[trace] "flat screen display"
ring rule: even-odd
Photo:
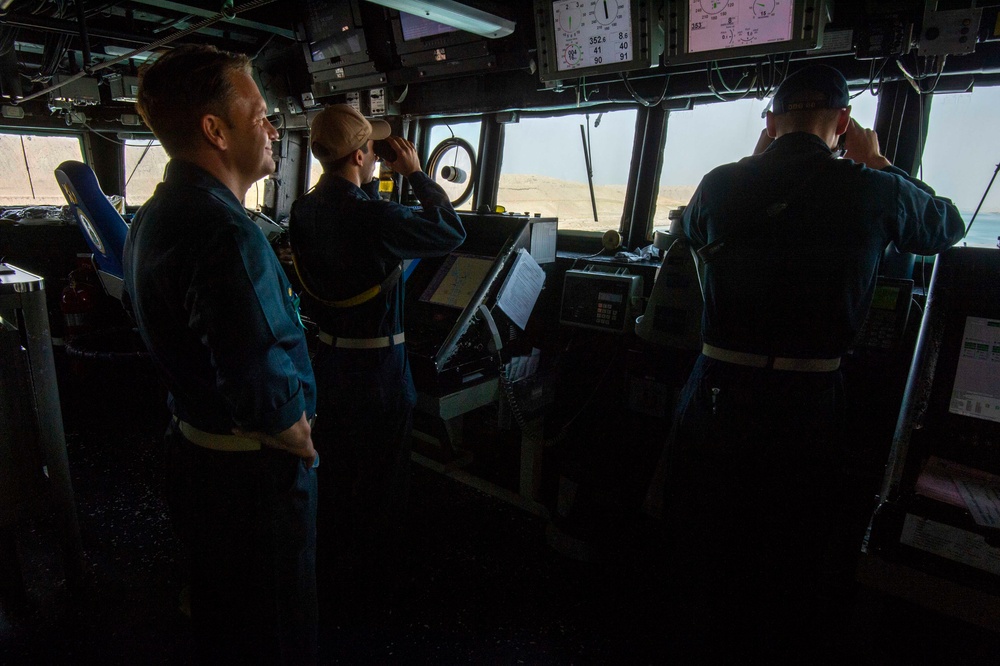
[[[688,38],[688,52],[693,53],[722,50],[753,45],[790,41],[793,36],[794,0],[688,0],[689,5]]]
[[[457,308],[463,310],[467,307],[496,261],[496,257],[486,257],[452,252],[445,260],[428,286],[420,297],[420,301]]]
[[[311,57],[314,62],[357,54],[361,52],[363,48],[359,31],[350,31],[339,35],[335,35],[310,44],[310,51]]]
[[[606,65],[630,63],[634,60],[634,37],[632,33],[632,14],[629,0],[558,0],[552,3],[552,20],[555,34],[556,66],[559,72]]]
[[[883,310],[895,310],[901,290],[897,287],[885,286],[880,285],[875,288],[871,305],[872,308]]]
[[[669,65],[684,63],[709,63],[715,61],[812,50],[821,46],[826,26],[831,21],[830,0],[665,0],[664,16],[668,38],[662,64]]]
[[[403,12],[399,12],[400,25],[404,40],[408,41],[417,40],[458,31],[456,28],[419,16]]]
[[[967,317],[963,334],[954,384],[948,412],[1000,423],[1000,320],[980,317]]]

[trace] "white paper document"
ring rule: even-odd
[[[930,456],[915,484],[915,489],[918,494],[961,508],[968,510],[977,524],[1000,529],[1000,476],[950,461]]]
[[[523,247],[518,253],[513,266],[500,291],[497,304],[500,308],[522,331],[526,326],[531,313],[544,284],[546,274],[530,254]]]
[[[995,528],[1000,526],[1000,486],[969,479],[956,479],[954,481],[970,513],[977,524]]]

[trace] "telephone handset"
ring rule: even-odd
[[[879,352],[892,352],[898,347],[905,333],[913,291],[913,281],[908,279],[890,278],[879,276],[877,280],[875,290],[870,308],[855,347],[859,350]]]

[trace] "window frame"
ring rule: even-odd
[[[26,127],[22,129],[5,128],[0,128],[0,135],[22,137],[35,137],[73,138],[77,140],[80,150],[79,159],[90,166],[91,163],[89,145],[86,134],[78,131],[64,131],[42,128]],[[25,208],[33,206],[61,206],[66,204],[64,195],[59,187],[55,186],[62,200],[58,203],[40,203],[32,202],[0,204],[4,208]],[[46,176],[51,179],[51,183],[56,183],[54,173],[50,173]],[[35,182],[35,178],[28,171],[30,182]],[[64,158],[60,162],[72,158]]]
[[[970,168],[969,175],[981,175],[980,185],[983,192],[976,192],[971,207],[964,211],[967,202],[955,203],[963,215],[963,220],[968,231],[972,221],[972,230],[978,235],[983,228],[975,225],[981,221],[979,215],[993,215],[995,210],[1000,210],[1000,191],[995,180],[999,168],[992,158],[985,163],[992,167],[988,172],[976,172]],[[925,166],[924,162],[931,133],[932,122],[935,118],[935,108],[945,100],[962,99],[954,95],[974,96],[976,88],[966,92],[956,93],[941,93],[931,94],[931,102],[923,127],[923,135],[920,141],[921,150],[917,163],[917,177],[923,180]],[[936,182],[934,172],[943,173],[951,171],[947,166],[943,169],[935,166],[926,182],[942,196],[952,198],[958,194],[946,186],[939,190],[940,181]],[[975,241],[975,234],[972,241],[963,237],[955,246],[969,245],[967,247],[996,248],[996,236],[991,235],[982,241]],[[970,122],[956,122],[950,117],[945,125],[948,129],[966,128],[974,124]],[[978,89],[990,89],[993,95],[1000,95],[1000,85],[982,85]],[[960,166],[969,164],[970,155],[967,150],[957,162]],[[931,150],[947,155],[949,151],[941,150],[935,144]],[[983,206],[975,220],[971,219],[979,206]],[[944,138],[944,132],[939,132],[935,136]],[[1000,234],[1000,228],[996,228],[992,233]],[[965,177],[956,179],[969,182]],[[988,197],[983,197],[989,187]]]
[[[135,203],[128,201],[128,183],[129,179],[127,155],[128,141],[145,142],[151,141],[162,149],[162,145],[159,141],[152,133],[144,134],[133,133],[124,137],[120,137],[121,147],[121,184],[124,194],[126,209],[136,209],[146,201]],[[172,158],[167,156],[168,161]],[[155,192],[155,184],[153,189]]]
[[[431,135],[434,128],[450,125],[471,124],[479,124],[478,135],[476,142],[469,142],[473,149],[476,162],[476,171],[469,176],[475,180],[468,200],[462,204],[463,208],[456,209],[462,212],[475,213],[473,206],[478,197],[481,187],[480,179],[483,172],[481,155],[484,135],[483,126],[491,114],[477,115],[425,118],[418,123],[420,144],[418,148],[421,167],[426,171],[428,167],[430,154],[441,141],[432,144]],[[455,134],[455,138],[465,138]]]
[[[532,109],[513,112],[518,121],[528,118],[558,118],[574,116],[595,115],[620,111],[634,111],[636,115],[631,138],[629,167],[625,175],[625,183],[626,191],[633,181],[635,172],[638,167],[635,148],[636,136],[645,117],[636,103],[603,103],[598,105],[561,108]],[[560,249],[579,248],[584,252],[595,246],[595,241],[599,241],[608,229],[594,231],[560,228],[557,235],[560,240]],[[628,236],[629,231],[624,222],[632,220],[631,214],[625,215],[625,208],[629,201],[629,195],[627,190],[616,229],[624,237]],[[506,145],[506,131],[502,142],[497,148],[500,159],[500,168],[497,173],[496,191],[499,191],[499,179],[503,172],[502,158]],[[490,202],[491,208],[496,206],[497,202]]]

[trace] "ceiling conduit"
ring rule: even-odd
[[[36,98],[58,89],[69,83],[106,68],[132,58],[141,53],[154,50],[220,21],[230,19],[237,14],[264,6],[272,3],[277,0],[253,0],[253,1],[227,11],[218,13],[202,21],[174,34],[155,41],[109,60],[90,66],[85,59],[84,70],[63,80],[58,84],[47,87],[39,91],[12,102],[16,105]],[[87,43],[86,28],[81,16],[81,38]]]

